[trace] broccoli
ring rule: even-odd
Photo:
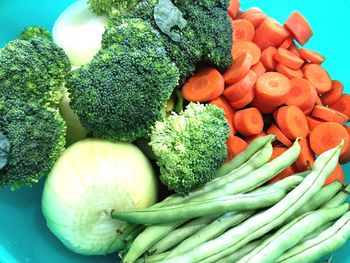
[[[161,121],[156,122],[151,134],[150,143],[153,151],[157,158],[157,163],[160,168],[160,180],[169,188],[180,194],[187,194],[193,187],[207,182],[211,180],[215,172],[223,163],[227,156],[227,150],[226,143],[229,133],[229,127],[222,110],[213,105],[207,105],[191,103],[179,114],[174,114]]]
[[[63,96],[63,84],[64,80],[71,68],[69,61],[63,50],[57,46],[51,41],[43,37],[36,37],[29,40],[14,40],[7,44],[4,48],[0,49],[0,92],[4,98],[10,99],[21,98],[21,100],[34,103],[38,103],[42,105],[57,107]]]
[[[147,23],[139,19],[123,19],[121,24],[104,35],[104,46],[90,63],[72,72],[69,77],[66,84],[71,100],[70,104],[73,111],[77,113],[81,122],[92,136],[116,141],[118,140],[131,142],[138,138],[149,136],[150,128],[158,120],[165,116],[166,104],[174,89],[178,84],[179,73],[175,64],[169,59],[157,32]],[[115,38],[116,43],[112,44]]]
[[[22,31],[18,37],[18,39],[23,40],[29,40],[36,37],[43,37],[49,40],[53,40],[52,39],[51,33],[46,29],[38,26],[28,26]]]
[[[0,169],[0,187],[5,187],[9,186],[13,189],[26,185],[31,185],[37,182],[41,178],[49,173],[55,162],[61,154],[64,148],[65,142],[65,122],[59,114],[57,110],[17,100],[6,100],[0,99],[0,130],[6,137],[10,143],[10,149],[8,153],[6,165]]]
[[[88,0],[88,2],[90,6],[90,8],[95,14],[100,15],[102,14],[113,15],[117,16],[133,8],[139,1],[140,0]]]

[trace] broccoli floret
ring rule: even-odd
[[[114,141],[118,140],[131,142],[138,138],[147,137],[153,124],[165,116],[165,105],[175,87],[178,85],[179,72],[176,66],[168,57],[162,43],[150,25],[137,19],[124,20],[124,24],[114,29],[109,36],[114,35],[116,39],[124,39],[119,43],[113,44],[101,50],[90,63],[71,73],[66,85],[70,94],[72,108],[77,114],[84,127],[95,137],[107,139]],[[111,43],[106,35],[105,42]]]
[[[216,106],[190,103],[182,113],[169,116],[163,121],[156,122],[151,134],[150,146],[157,157],[157,163],[160,168],[160,180],[169,188],[180,194],[187,194],[194,186],[205,183],[211,180],[215,171],[220,167],[227,156],[227,150],[226,143],[229,133],[229,127],[224,116],[224,112]]]
[[[66,129],[64,121],[56,109],[39,106],[35,104],[25,103],[18,100],[0,100],[0,130],[8,139],[10,143],[10,150],[7,157],[7,163],[0,171],[0,187],[5,187],[9,186],[14,189],[18,188],[25,185],[31,185],[37,182],[42,177],[47,175],[60,155],[63,151],[65,143],[65,133]]]
[[[90,4],[90,8],[95,14],[99,15],[104,14],[112,15],[116,15],[116,16],[126,12],[134,7],[140,0],[88,0],[89,6]]]
[[[63,50],[48,39],[41,37],[37,37],[27,41],[25,40],[15,40],[10,42],[2,49],[0,49],[0,92],[5,98],[10,99],[20,98],[24,101],[36,103],[43,105],[57,107],[63,96],[63,83],[66,76],[71,68],[69,60]]]
[[[52,39],[51,33],[46,29],[38,26],[28,26],[30,27],[26,27],[20,34],[18,38],[18,39],[23,40],[29,40],[36,37],[41,37],[45,38],[49,40],[53,40]]]

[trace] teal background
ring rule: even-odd
[[[21,189],[15,192],[6,189],[0,191],[0,263],[24,263],[28,262],[39,263],[88,263],[93,262],[97,263],[117,262],[116,255],[104,257],[86,257],[74,254],[69,251],[48,231],[40,209],[40,203],[43,181],[31,188]],[[256,5],[271,16],[282,22],[287,18],[291,11],[298,10],[306,16],[314,31],[314,36],[306,46],[320,52],[328,58],[324,64],[333,79],[339,79],[345,84],[346,92],[350,93],[349,85],[350,81],[349,66],[350,59],[349,42],[349,28],[350,0],[321,1],[315,0],[291,0],[247,1],[241,0],[243,9]],[[74,0],[0,0],[0,47],[17,36],[20,31],[27,25],[39,25],[51,29],[56,18]],[[338,263],[350,263],[350,241],[334,255],[333,262]],[[350,165],[344,166],[348,182],[350,182]]]

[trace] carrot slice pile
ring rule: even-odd
[[[317,126],[325,122],[324,120],[310,116],[306,116],[308,124],[310,130],[312,130]]]
[[[274,56],[274,57],[280,64],[285,65],[285,66],[295,70],[299,69],[304,64],[304,60],[300,58],[291,52],[286,49],[282,48],[278,48],[276,53]]]
[[[307,66],[304,70],[304,75],[306,79],[310,81],[310,83],[314,86],[318,93],[322,94],[328,92],[332,87],[332,81],[327,71],[321,66],[313,63],[308,65]]]
[[[292,78],[290,81],[291,85],[291,89],[287,98],[285,102],[286,105],[293,105],[297,106],[304,111],[314,107],[317,97],[317,93],[315,89],[311,84],[310,82],[303,78]]]
[[[228,10],[228,14],[229,14],[231,18],[235,18],[237,16],[241,3],[240,5],[240,0],[231,0],[230,3]]]
[[[350,95],[346,94],[343,94],[338,100],[333,103],[329,105],[329,108],[336,110],[342,113],[350,118]]]
[[[242,110],[237,111],[234,117],[234,124],[238,132],[245,136],[249,136],[258,134],[262,132],[264,123],[260,111],[255,108],[251,107],[253,108],[249,108]]]
[[[313,32],[310,25],[306,19],[302,14],[297,11],[294,11],[287,19],[284,25],[291,33],[294,37],[301,45],[305,45],[309,39],[310,39],[313,34]]]
[[[303,77],[303,71],[300,69],[295,70],[288,67],[282,64],[277,64],[276,69],[276,71],[284,75],[290,79],[295,78],[299,78]]]
[[[291,147],[292,145],[292,143],[283,133],[275,124],[273,124],[267,129],[267,133],[269,134],[273,134],[275,135],[277,140],[287,147]]]
[[[255,33],[255,29],[253,24],[249,21],[245,19],[237,19],[232,22],[233,32],[233,41],[237,41],[241,40],[252,41]]]
[[[221,96],[216,99],[210,101],[209,103],[218,107],[224,110],[225,116],[225,117],[228,121],[232,121],[233,123],[234,114],[235,112],[230,105],[226,99],[222,96]]]
[[[333,122],[337,122],[343,125],[344,125],[348,122],[349,118],[344,114],[338,111],[324,106],[316,105],[313,110],[311,114],[312,116],[326,121]]]
[[[259,27],[263,21],[267,18],[267,15],[258,8],[256,7],[251,7],[253,8],[248,9],[240,15],[239,14],[238,19],[245,19],[249,21],[253,24],[255,28]]]
[[[250,41],[240,40],[242,41],[235,41],[232,48],[232,56],[233,60],[237,59],[242,53],[248,53],[253,57],[253,61],[252,64],[254,65],[259,62],[259,61],[261,57],[261,51],[259,47],[254,43]]]
[[[253,66],[252,66],[251,70],[255,72],[257,76],[258,77],[259,77],[264,73],[267,71],[264,65],[260,60],[258,63]]]
[[[230,86],[229,86],[224,90],[223,95],[230,101],[236,101],[244,97],[244,96],[248,90],[252,88],[255,84],[257,79],[256,73],[250,70],[242,79]]]
[[[320,54],[319,53],[309,49],[303,48],[302,47],[299,51],[300,56],[304,59],[304,60],[309,61],[312,63],[320,64],[324,62],[325,61],[325,57]]]
[[[275,47],[271,46],[262,51],[261,57],[261,61],[266,69],[269,71],[274,71],[278,63],[275,59],[275,54],[277,53],[277,49]]]
[[[339,100],[342,95],[343,91],[343,85],[340,81],[336,80],[333,80],[331,90],[322,95],[321,100],[324,105],[329,105]]]
[[[253,63],[253,58],[250,54],[246,52],[239,55],[232,64],[225,72],[223,75],[224,79],[226,85],[231,85],[240,80],[245,76],[248,74]]]

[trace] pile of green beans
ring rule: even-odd
[[[290,176],[272,184],[264,184],[289,166],[299,157],[300,147],[297,139],[290,148],[275,159],[271,160],[273,135],[257,138],[239,155],[221,167],[212,181],[195,189],[187,196],[174,195],[149,208],[125,212],[111,211],[111,217],[130,223],[121,233],[125,240],[126,245],[122,255],[123,262],[136,262],[191,263],[199,262],[203,263],[232,262],[244,263],[295,262],[313,262],[333,252],[345,243],[350,236],[350,207],[346,200],[349,195],[350,187],[346,187],[343,183],[336,181],[326,186],[323,186],[326,179],[336,167],[343,143],[332,149],[318,156],[311,170]]]

